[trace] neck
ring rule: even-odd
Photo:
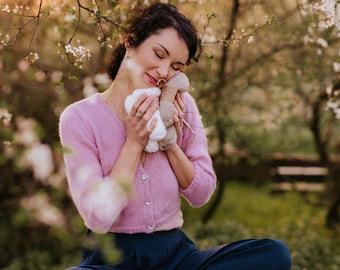
[[[118,86],[120,85],[118,82],[114,81],[108,89],[101,94],[103,99],[117,116],[122,120],[124,120],[126,116],[126,112],[125,110],[124,103],[126,98],[129,93],[126,91],[126,87],[122,86]]]

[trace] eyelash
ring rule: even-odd
[[[156,51],[154,51],[155,55],[160,59],[161,59],[165,58]],[[182,69],[175,67],[177,66],[172,66],[174,65],[171,66],[174,71],[179,71]]]

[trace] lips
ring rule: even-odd
[[[148,79],[150,83],[154,86],[157,86],[157,82],[158,82],[154,77],[148,74],[147,75]]]

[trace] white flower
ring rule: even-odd
[[[340,3],[337,2],[336,6],[335,7],[335,16],[334,20],[335,22],[335,26],[338,31],[340,31]]]
[[[83,87],[83,93],[84,97],[88,97],[93,95],[94,94],[98,92],[98,89],[95,87],[94,87],[92,79],[89,77],[88,77],[83,80],[84,89]]]
[[[3,38],[1,33],[0,32],[0,39],[1,37],[0,42],[0,49],[3,49],[3,47],[8,46],[10,43],[10,37],[7,33]]]
[[[10,123],[12,118],[12,114],[10,114],[8,110],[5,108],[0,108],[0,120],[2,125],[6,127],[7,125],[8,127]]]
[[[247,44],[253,43],[254,39],[254,36],[252,35],[250,36],[249,37],[247,42],[249,43]]]
[[[326,87],[326,91],[327,95],[330,95],[328,96],[332,95],[333,89],[333,85],[329,85]]]
[[[35,52],[30,52],[28,56],[26,56],[26,60],[31,64],[32,64],[39,60],[39,55]]]
[[[33,170],[34,178],[43,182],[52,174],[54,168],[53,161],[52,152],[49,146],[45,144],[37,144],[32,146],[31,146],[24,155],[23,159],[24,165],[25,165]]]
[[[338,108],[334,110],[335,116],[336,114],[336,119],[340,119],[340,108]]]
[[[73,55],[73,51],[74,52],[72,47],[71,44],[67,44],[66,46],[65,44],[65,49],[66,53],[72,53]]]
[[[339,102],[332,100],[331,100],[327,102],[327,108],[334,110],[340,107],[338,106],[340,105]]]
[[[336,16],[335,9],[337,5],[336,0],[323,0],[319,3],[317,3],[312,5],[312,9],[318,14],[320,21],[319,25],[318,25],[321,30],[324,30],[330,27],[335,25],[335,18]]]
[[[94,76],[94,82],[99,85],[104,85],[109,86],[109,85],[111,82],[110,78],[107,73],[99,73]]]
[[[15,141],[19,143],[27,146],[32,145],[38,142],[38,137],[35,131],[36,126],[36,122],[32,119],[20,117],[16,117],[16,124],[18,129],[14,136]]]
[[[33,213],[34,216],[38,221],[50,226],[61,227],[65,225],[65,218],[61,210],[51,204],[47,195],[43,193],[40,193],[21,199],[21,205],[24,209],[28,210]]]
[[[92,0],[93,10],[94,14],[98,14],[99,10],[97,5],[96,0]]]
[[[65,44],[65,49],[66,53],[70,53],[71,54],[80,61],[83,61],[84,58],[88,58],[89,59],[91,58],[91,54],[89,49],[87,49],[83,46],[79,44],[79,46],[78,47],[74,46],[70,45],[72,44],[67,44],[66,46]],[[79,40],[78,43],[80,43]]]
[[[316,42],[316,43],[320,45],[321,47],[326,48],[328,47],[328,43],[325,39],[321,38],[318,38]]]
[[[78,19],[77,18],[74,14],[66,14],[64,18],[64,21],[67,22],[72,22]]]
[[[15,6],[15,7],[12,11],[13,14],[17,14],[19,11],[19,6]]]
[[[333,65],[333,70],[336,72],[340,72],[340,63],[334,62]]]
[[[10,13],[10,10],[9,5],[6,4],[1,10],[1,11],[5,12]]]

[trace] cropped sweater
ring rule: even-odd
[[[165,153],[160,151],[153,153],[148,153],[144,164],[140,163],[136,171],[132,191],[128,192],[109,177],[111,171],[126,140],[126,132],[121,122],[98,93],[90,97],[76,102],[68,106],[60,116],[59,131],[61,141],[64,151],[64,157],[67,179],[71,195],[76,207],[88,228],[99,233],[111,232],[130,233],[151,233],[162,228],[164,224],[170,223],[165,229],[180,227],[183,222],[180,215],[181,195],[194,207],[200,207],[209,200],[216,186],[216,178],[211,159],[208,153],[206,139],[202,122],[196,105],[192,97],[186,93],[182,95],[186,106],[184,117],[189,126],[184,125],[182,134],[177,141],[181,148],[194,165],[194,179],[188,188],[181,189]]]

